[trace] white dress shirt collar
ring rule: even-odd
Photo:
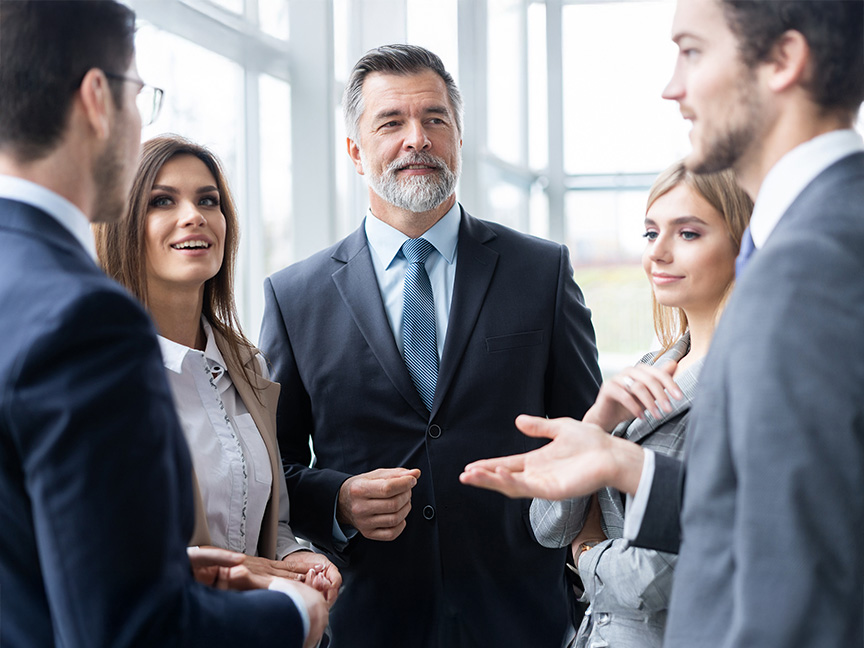
[[[751,233],[757,250],[763,246],[782,216],[810,182],[831,165],[845,157],[864,150],[861,135],[852,130],[845,129],[831,132],[817,137],[798,146],[784,156],[776,163],[765,177],[756,200],[750,224]]]
[[[159,335],[158,337],[163,357],[163,365],[169,370],[177,374],[182,373],[182,365],[185,358],[188,353],[196,350]],[[215,366],[225,369],[224,360],[216,344],[211,325],[202,314],[201,322],[206,338],[206,343],[204,355],[211,367]]]
[[[5,175],[0,175],[0,197],[28,204],[45,212],[54,218],[70,232],[95,261],[96,257],[95,244],[89,221],[80,209],[72,203],[58,194],[40,185],[21,178]]]
[[[365,221],[365,232],[370,245],[384,264],[385,268],[389,268],[405,241],[410,237],[377,218],[369,209]],[[452,208],[434,225],[421,236],[431,243],[448,264],[452,264],[455,256],[461,217],[461,210],[458,202],[455,202]]]

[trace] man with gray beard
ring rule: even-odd
[[[458,480],[463,465],[476,459],[538,447],[513,427],[517,413],[580,418],[595,398],[600,378],[590,314],[573,279],[567,248],[471,217],[456,201],[455,188],[461,168],[462,102],[459,90],[437,56],[419,47],[396,45],[371,50],[354,66],[344,97],[348,152],[358,173],[368,179],[370,208],[359,229],[332,247],[273,275],[265,282],[266,304],[261,343],[282,386],[278,415],[278,434],[292,506],[292,527],[335,560],[344,575],[343,591],[330,616],[334,648],[525,646],[559,648],[568,624],[563,550],[548,550],[535,543],[528,519],[528,503],[461,486]]]

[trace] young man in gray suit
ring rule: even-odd
[[[370,209],[361,227],[338,244],[272,276],[266,283],[266,309],[260,341],[282,386],[278,416],[278,433],[292,505],[292,527],[333,556],[345,577],[340,599],[331,614],[333,646],[437,648],[520,646],[560,648],[567,625],[563,550],[541,548],[534,540],[528,517],[529,501],[517,502],[462,486],[457,478],[466,462],[494,453],[524,451],[526,440],[512,425],[520,410],[543,416],[582,415],[595,398],[599,377],[591,318],[573,278],[566,247],[472,217],[456,201],[455,188],[460,166],[462,125],[460,92],[436,55],[416,46],[396,45],[371,50],[357,63],[347,84],[344,103],[350,157],[369,185]],[[425,247],[425,261],[412,258],[417,245]],[[317,461],[310,468],[310,437]],[[426,294],[421,310],[415,298]]]
[[[864,1],[679,0],[672,32],[680,51],[675,72],[663,96],[678,102],[683,116],[692,121],[690,168],[701,172],[733,167],[742,186],[757,201],[751,223],[752,244],[742,243],[740,279],[718,328],[702,374],[687,442],[683,505],[679,518],[681,465],[571,420],[547,421],[527,417],[517,422],[526,434],[556,439],[538,452],[469,465],[461,480],[517,496],[558,498],[589,493],[606,484],[636,495],[628,513],[629,536],[638,545],[680,550],[665,645],[782,648],[790,646],[846,647],[863,645],[864,622],[864,346],[864,146],[852,127],[864,96]],[[654,396],[669,386],[657,383]]]

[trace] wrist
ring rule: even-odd
[[[644,451],[642,447],[632,442],[616,437],[610,437],[610,452],[613,467],[610,479],[609,485],[624,493],[634,495],[638,488],[644,462]]]
[[[583,554],[589,551],[599,544],[599,539],[594,541],[587,541],[580,543],[577,547],[573,549],[574,572],[578,575],[579,573],[579,562]]]

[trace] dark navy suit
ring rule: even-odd
[[[194,582],[184,546],[192,531],[193,513],[189,453],[175,415],[152,325],[143,310],[117,285],[105,277],[72,234],[48,214],[16,201],[0,199],[0,514],[0,644],[5,648],[136,646],[300,646],[302,627],[297,609],[288,597],[277,592],[221,593]]]
[[[580,417],[595,399],[599,381],[591,316],[573,279],[566,247],[473,218],[462,211],[453,298],[431,415],[424,407],[400,355],[384,309],[363,226],[336,245],[272,276],[265,284],[266,306],[261,345],[282,385],[278,418],[278,433],[292,505],[292,529],[329,552],[341,565],[345,584],[331,615],[334,648],[529,646],[559,648],[568,622],[563,550],[545,549],[535,542],[528,517],[529,500],[514,501],[497,494],[461,485],[457,478],[467,463],[485,457],[524,452],[541,444],[516,431],[513,420],[519,414]],[[405,530],[394,542],[372,541],[357,535],[343,552],[332,541],[333,514],[339,488],[346,478],[380,467],[421,468]],[[317,463],[310,469],[310,436]]]

